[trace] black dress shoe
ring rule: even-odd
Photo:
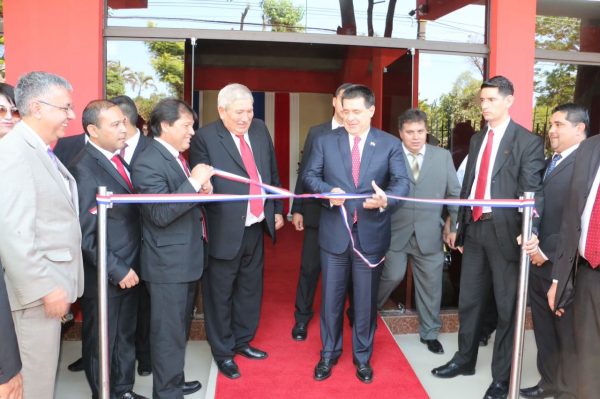
[[[364,383],[368,384],[372,382],[373,380],[373,371],[371,365],[368,363],[364,364],[360,364],[356,366],[356,375],[359,380]]]
[[[184,382],[184,384],[182,388],[182,391],[183,395],[189,395],[196,392],[202,388],[202,386],[200,382],[196,380],[192,381],[188,381]]]
[[[293,339],[298,341],[302,341],[306,340],[307,336],[307,323],[300,322],[296,322],[292,330],[292,337]]]
[[[442,378],[451,378],[455,377],[459,375],[472,375],[475,373],[475,369],[460,365],[451,360],[451,361],[442,366],[439,367],[432,370],[432,374],[437,377]]]
[[[67,366],[68,370],[74,372],[76,372],[83,371],[84,367],[83,366],[83,360],[84,359],[80,358],[75,361]]]
[[[152,370],[150,366],[140,364],[138,363],[137,371],[138,375],[143,376],[148,376],[152,374]]]
[[[426,344],[429,351],[436,354],[443,354],[444,350],[442,344],[436,339],[427,340],[422,338],[420,340],[421,343]]]
[[[237,365],[233,359],[227,359],[225,360],[218,360],[216,361],[219,371],[228,378],[232,379],[236,379],[240,377],[239,369]]]
[[[236,350],[236,353],[250,359],[255,359],[259,360],[264,359],[268,357],[267,353],[259,349],[250,346],[246,346],[248,347]]]
[[[479,338],[479,346],[487,346],[488,344],[489,339],[491,338],[491,334],[489,335],[484,335]]]
[[[554,390],[546,389],[543,388],[538,385],[532,386],[534,387],[524,388],[520,389],[520,395],[525,398],[545,398],[552,397],[556,396],[558,392]]]
[[[508,395],[508,382],[500,381],[495,381],[490,384],[484,396],[484,399],[506,399]]]
[[[119,399],[148,399],[147,397],[137,394],[133,391],[131,390],[124,393],[119,396]]]
[[[321,381],[331,376],[332,369],[335,364],[337,364],[338,359],[320,358],[320,359],[314,370],[314,380]]]

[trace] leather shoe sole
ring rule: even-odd
[[[307,324],[305,323],[296,323],[293,328],[291,334],[293,339],[297,341],[303,341],[307,339]]]
[[[190,381],[184,382],[184,385],[182,389],[183,395],[189,395],[196,392],[202,388],[202,386],[200,382],[196,380],[192,381]]]
[[[250,359],[257,360],[267,359],[268,355],[267,353],[254,347],[249,346],[247,347],[242,349],[236,350],[236,353]]]
[[[420,340],[421,343],[426,344],[429,351],[436,354],[443,354],[444,350],[442,344],[436,339],[427,340],[422,338]]]
[[[436,368],[431,371],[433,375],[439,378],[451,378],[455,377],[459,375],[464,375],[466,376],[475,374],[475,369],[462,366],[452,361],[451,361],[446,364],[440,367]]]

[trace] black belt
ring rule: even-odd
[[[578,265],[578,267],[586,266],[590,269],[594,271],[600,271],[600,267],[593,268],[589,262],[584,258],[581,256],[579,256]]]

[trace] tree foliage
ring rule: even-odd
[[[304,32],[304,27],[298,25],[304,16],[304,9],[300,6],[294,6],[291,0],[264,0],[262,3],[262,7],[265,20],[271,27],[272,31],[277,32]]]
[[[161,80],[169,86],[172,95],[183,99],[184,81],[184,55],[185,49],[184,42],[168,42],[152,41],[145,43],[151,54],[151,64],[154,69]]]
[[[153,93],[149,98],[138,97],[134,100],[136,104],[137,110],[138,108],[138,113],[145,121],[149,121],[150,114],[152,110],[160,100],[166,97],[164,94]]]
[[[548,16],[536,16],[536,47],[550,50],[573,51],[579,51],[579,46],[580,20],[575,18]]]
[[[107,98],[111,98],[116,96],[125,94],[125,86],[127,77],[130,76],[131,70],[127,67],[121,65],[119,61],[115,61],[109,60],[107,64],[106,77],[106,94]]]

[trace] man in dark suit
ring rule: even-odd
[[[443,242],[443,214],[448,214],[450,232],[444,238],[449,247],[454,248],[456,220],[458,208],[453,206],[411,203],[399,207],[391,216],[391,245],[386,255],[379,286],[378,307],[382,308],[392,292],[404,278],[406,272],[408,259],[411,260],[415,286],[415,300],[420,322],[419,330],[420,340],[433,353],[440,354],[444,352],[442,345],[437,338],[441,327],[440,310],[442,295],[442,283],[444,259]],[[413,198],[459,198],[460,188],[450,152],[442,148],[426,144],[427,132],[427,115],[419,109],[409,109],[398,117],[399,134],[402,142],[404,160],[411,170],[409,196]]]
[[[2,344],[0,346],[0,398],[8,398],[13,397],[17,399],[22,399],[23,386],[22,377],[20,371],[22,367],[17,339],[15,333],[11,312],[4,279],[4,270],[0,263],[0,341]]]
[[[131,194],[133,189],[129,175],[118,153],[123,148],[126,139],[125,116],[115,104],[105,100],[96,100],[89,103],[83,111],[82,122],[89,139],[83,150],[73,160],[69,169],[77,181],[79,190],[79,217],[82,233],[82,248],[84,263],[85,288],[81,301],[83,317],[82,342],[83,363],[86,377],[94,399],[99,396],[98,316],[97,243],[97,219],[95,215],[97,188],[105,185],[109,191],[118,194]],[[123,399],[144,398],[133,391],[135,376],[135,336],[138,300],[139,249],[141,240],[139,207],[134,204],[120,204],[108,211],[107,228],[107,275],[108,279],[107,294],[109,353],[111,376],[111,397]]]
[[[548,293],[548,302],[550,307],[561,319],[567,317],[569,305],[573,300],[574,336],[577,358],[577,394],[579,398],[586,399],[597,398],[600,391],[600,380],[597,373],[600,368],[600,302],[600,225],[600,192],[598,188],[600,183],[600,135],[596,135],[582,142],[577,150],[571,182],[567,194],[552,274],[553,281]],[[572,363],[564,366],[571,367]]]
[[[576,398],[577,364],[574,342],[573,315],[572,306],[568,306],[564,317],[558,319],[548,306],[547,293],[552,283],[552,267],[554,263],[560,230],[560,221],[565,209],[564,193],[568,190],[572,177],[576,154],[580,143],[586,138],[589,122],[586,110],[579,105],[568,103],[554,108],[550,121],[551,126],[548,134],[551,147],[554,153],[546,168],[543,181],[544,215],[540,223],[539,245],[533,244],[529,250],[532,264],[529,279],[529,296],[537,348],[537,367],[542,379],[533,387],[520,389],[521,396],[528,398],[558,397],[563,398]]]
[[[366,384],[372,382],[373,372],[370,362],[376,325],[377,291],[381,267],[370,267],[380,262],[390,245],[390,215],[399,202],[393,198],[388,200],[387,194],[403,196],[408,193],[409,185],[400,141],[392,135],[371,127],[370,123],[375,110],[375,99],[372,91],[364,85],[353,85],[345,90],[342,98],[344,121],[344,127],[316,138],[303,178],[304,184],[313,193],[344,193],[373,194],[371,198],[347,200],[335,197],[322,203],[320,226],[328,226],[319,230],[319,242],[321,251],[322,281],[321,334],[322,345],[321,357],[314,371],[314,378],[319,381],[328,378],[342,351],[342,332],[343,308],[348,278],[352,275],[354,304],[353,347],[353,359],[356,366],[358,379]],[[341,205],[346,208],[351,235],[340,213]],[[364,260],[356,254],[355,250],[362,254]]]
[[[295,311],[295,324],[292,330],[292,338],[301,341],[306,339],[308,324],[313,315],[312,307],[321,270],[320,257],[320,250],[318,241],[321,201],[314,199],[304,199],[298,198],[293,200],[292,211],[292,223],[297,231],[304,231],[301,259],[301,265],[296,294]],[[295,188],[295,194],[304,194],[306,191],[302,182],[302,175],[307,165],[315,138],[342,126],[343,120],[341,97],[345,89],[351,86],[351,83],[344,83],[337,88],[332,103],[334,114],[331,121],[310,128],[305,143],[302,155],[302,159]]]
[[[491,291],[495,294],[498,318],[492,364],[493,381],[485,393],[485,398],[506,398],[508,391],[513,341],[515,302],[517,289],[520,250],[516,240],[521,230],[521,213],[515,208],[461,207],[459,211],[456,246],[463,250],[459,303],[459,350],[447,364],[432,370],[435,376],[443,378],[474,374],[477,357],[482,319]],[[545,164],[544,159],[543,140],[511,120],[509,110],[513,102],[514,87],[506,77],[496,76],[481,85],[480,102],[487,126],[471,138],[467,165],[460,198],[479,199],[517,198],[525,192],[535,192],[537,213],[542,214],[541,180]]]
[[[62,163],[68,167],[74,159],[84,147],[87,142],[88,138],[85,132],[79,134],[66,137],[62,138],[57,141],[53,151],[57,157]]]
[[[265,230],[275,240],[275,231],[283,226],[283,203],[279,201],[256,199],[257,200],[212,203],[206,207],[210,236],[208,265],[202,281],[202,289],[207,335],[213,356],[221,373],[229,378],[240,378],[239,369],[233,358],[236,353],[254,360],[267,358],[267,353],[250,345],[258,326],[262,296],[264,248],[263,239]],[[218,96],[218,110],[220,119],[200,129],[193,140],[190,152],[191,164],[205,163],[222,170],[275,186],[280,184],[274,149],[270,134],[262,121],[253,118],[253,98],[249,88],[240,84],[230,84],[221,89]],[[219,178],[213,181],[214,193],[243,194],[259,194],[264,191],[257,185],[250,185]]]
[[[194,393],[202,387],[199,381],[185,382],[184,375],[185,352],[187,336],[190,326],[196,283],[203,273],[204,245],[204,233],[201,206],[197,203],[176,203],[142,204],[142,224],[141,277],[146,283],[151,299],[150,337],[154,398],[180,398],[184,395]],[[175,99],[165,99],[158,103],[151,114],[149,124],[151,132],[154,137],[132,165],[132,178],[135,191],[141,194],[208,194],[213,190],[209,180],[213,169],[206,165],[197,165],[190,171],[181,153],[189,148],[190,141],[194,133],[193,126],[196,120],[196,114],[186,103]]]
[[[128,96],[123,95],[112,98],[111,102],[115,103],[121,110],[125,117],[125,125],[127,133],[125,145],[120,151],[120,155],[127,164],[131,166],[149,143],[151,139],[143,135],[137,127],[139,116],[135,102]],[[151,374],[150,335],[150,298],[144,281],[142,280],[139,285],[138,312],[135,344],[136,348],[136,358],[138,362],[137,371],[140,376],[146,376]]]

